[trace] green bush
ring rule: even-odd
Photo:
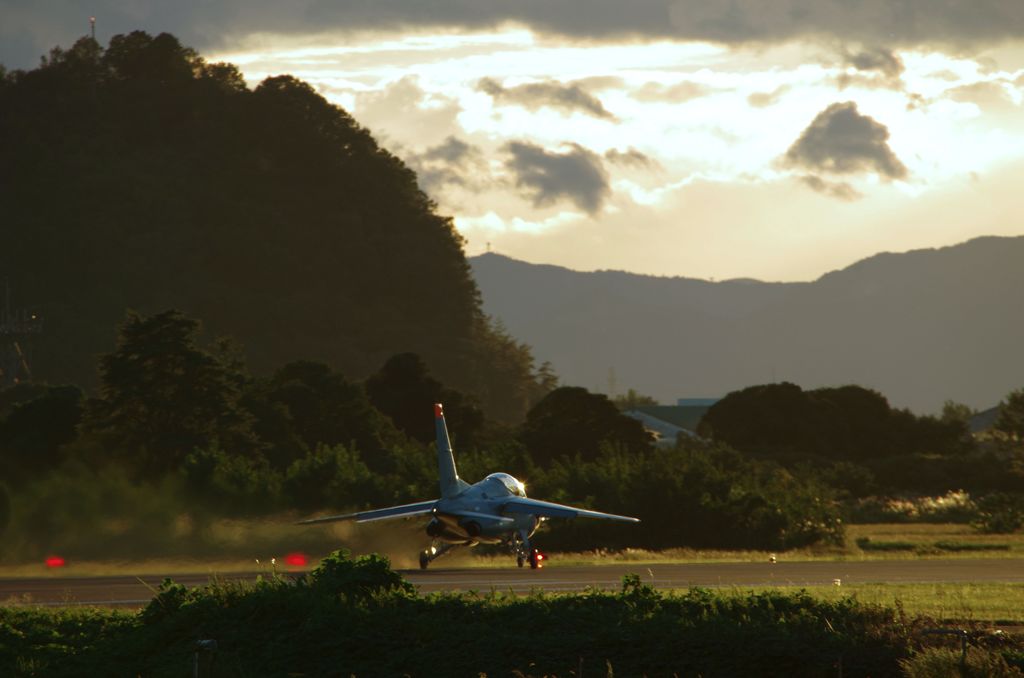
[[[375,499],[376,477],[362,460],[359,453],[342,445],[330,447],[321,445],[304,457],[293,462],[288,468],[283,485],[284,495],[289,505],[301,509],[308,510],[329,506],[362,506]]]
[[[911,657],[900,661],[900,667],[905,678],[1010,678],[1024,676],[1020,669],[1008,665],[1000,652],[991,650],[969,647],[965,659],[960,650],[945,648],[930,648],[917,653]]]
[[[975,528],[984,533],[997,534],[1006,534],[1017,532],[1024,524],[1024,496],[1018,494],[1002,493],[992,493],[978,500],[978,517],[973,524]]]
[[[412,595],[415,591],[414,587],[390,567],[390,561],[385,557],[375,554],[361,556],[354,561],[350,559],[348,550],[338,550],[323,560],[309,575],[309,585],[319,594],[343,598],[348,603],[366,601],[381,595],[394,594]]]
[[[977,518],[977,505],[968,493],[961,490],[954,490],[939,496],[895,497],[883,497],[875,496],[862,498],[851,505],[848,513],[850,521],[856,523],[969,523]]]
[[[952,541],[939,541],[934,544],[934,547],[940,550],[952,552],[970,552],[993,551],[1009,551],[1011,547],[1010,544],[1000,543],[979,543]]]
[[[864,551],[892,552],[897,551],[912,551],[916,549],[918,545],[912,542],[898,541],[874,541],[867,537],[861,537],[856,540],[857,546]]]
[[[229,515],[255,515],[269,513],[280,507],[281,476],[271,468],[264,458],[229,454],[216,445],[207,448],[195,450],[186,457],[183,464],[184,483],[188,492],[206,505]]]
[[[155,677],[184,675],[191,667],[197,639],[214,639],[218,644],[215,665],[226,675],[282,676],[287,675],[429,676],[506,675],[568,675],[582,665],[602,673],[609,662],[620,675],[742,675],[802,677],[834,675],[840,665],[845,675],[894,676],[909,653],[910,629],[889,610],[847,598],[833,602],[817,600],[805,592],[719,593],[702,589],[663,594],[633,576],[624,579],[621,591],[521,596],[500,593],[419,595],[378,556],[351,560],[341,551],[328,558],[308,577],[295,580],[275,575],[252,582],[216,581],[192,591],[166,580],[151,603],[139,613],[0,608],[0,676],[142,675]]]
[[[535,496],[564,503],[573,503],[640,518],[639,525],[609,525],[583,521],[549,522],[553,537],[561,548],[626,547],[663,548],[683,546],[702,548],[735,548],[780,550],[820,543],[843,543],[844,529],[832,491],[809,476],[801,476],[772,462],[755,461],[726,448],[706,445],[698,441],[686,441],[673,449],[658,449],[638,454],[606,446],[594,462],[577,459],[556,461],[548,471],[531,480],[531,487],[538,488]]]

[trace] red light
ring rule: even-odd
[[[296,552],[286,555],[285,560],[286,564],[292,566],[305,566],[308,562],[308,558],[305,554]]]
[[[51,568],[61,567],[65,566],[65,560],[58,556],[50,556],[45,559],[45,563],[46,567]]]

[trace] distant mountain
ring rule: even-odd
[[[469,259],[488,313],[503,321],[511,334],[533,346],[537,360],[550,360],[564,382],[607,392],[611,371],[620,392],[630,387],[670,404],[680,397],[715,396],[753,384],[787,380],[807,388],[854,383],[880,390],[894,405],[922,412],[937,412],[947,398],[978,408],[989,407],[1024,382],[1024,236],[979,238],[951,247],[879,254],[808,283],[766,283],[747,279],[716,282],[683,278],[654,277],[614,271],[578,272],[550,265],[534,265],[490,253]]]

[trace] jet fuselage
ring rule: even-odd
[[[483,480],[468,487],[454,497],[440,499],[432,513],[432,519],[426,527],[427,534],[433,538],[454,544],[498,543],[509,542],[517,534],[533,535],[540,523],[540,517],[526,514],[504,514],[501,507],[512,497],[526,498],[524,485],[509,474],[503,473],[493,473]]]

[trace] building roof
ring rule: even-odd
[[[998,418],[1001,407],[999,405],[977,413],[968,419],[968,425],[970,433],[977,433],[991,429]]]
[[[710,406],[662,406],[643,406],[634,408],[638,411],[677,427],[696,432],[699,421],[708,410]]]

